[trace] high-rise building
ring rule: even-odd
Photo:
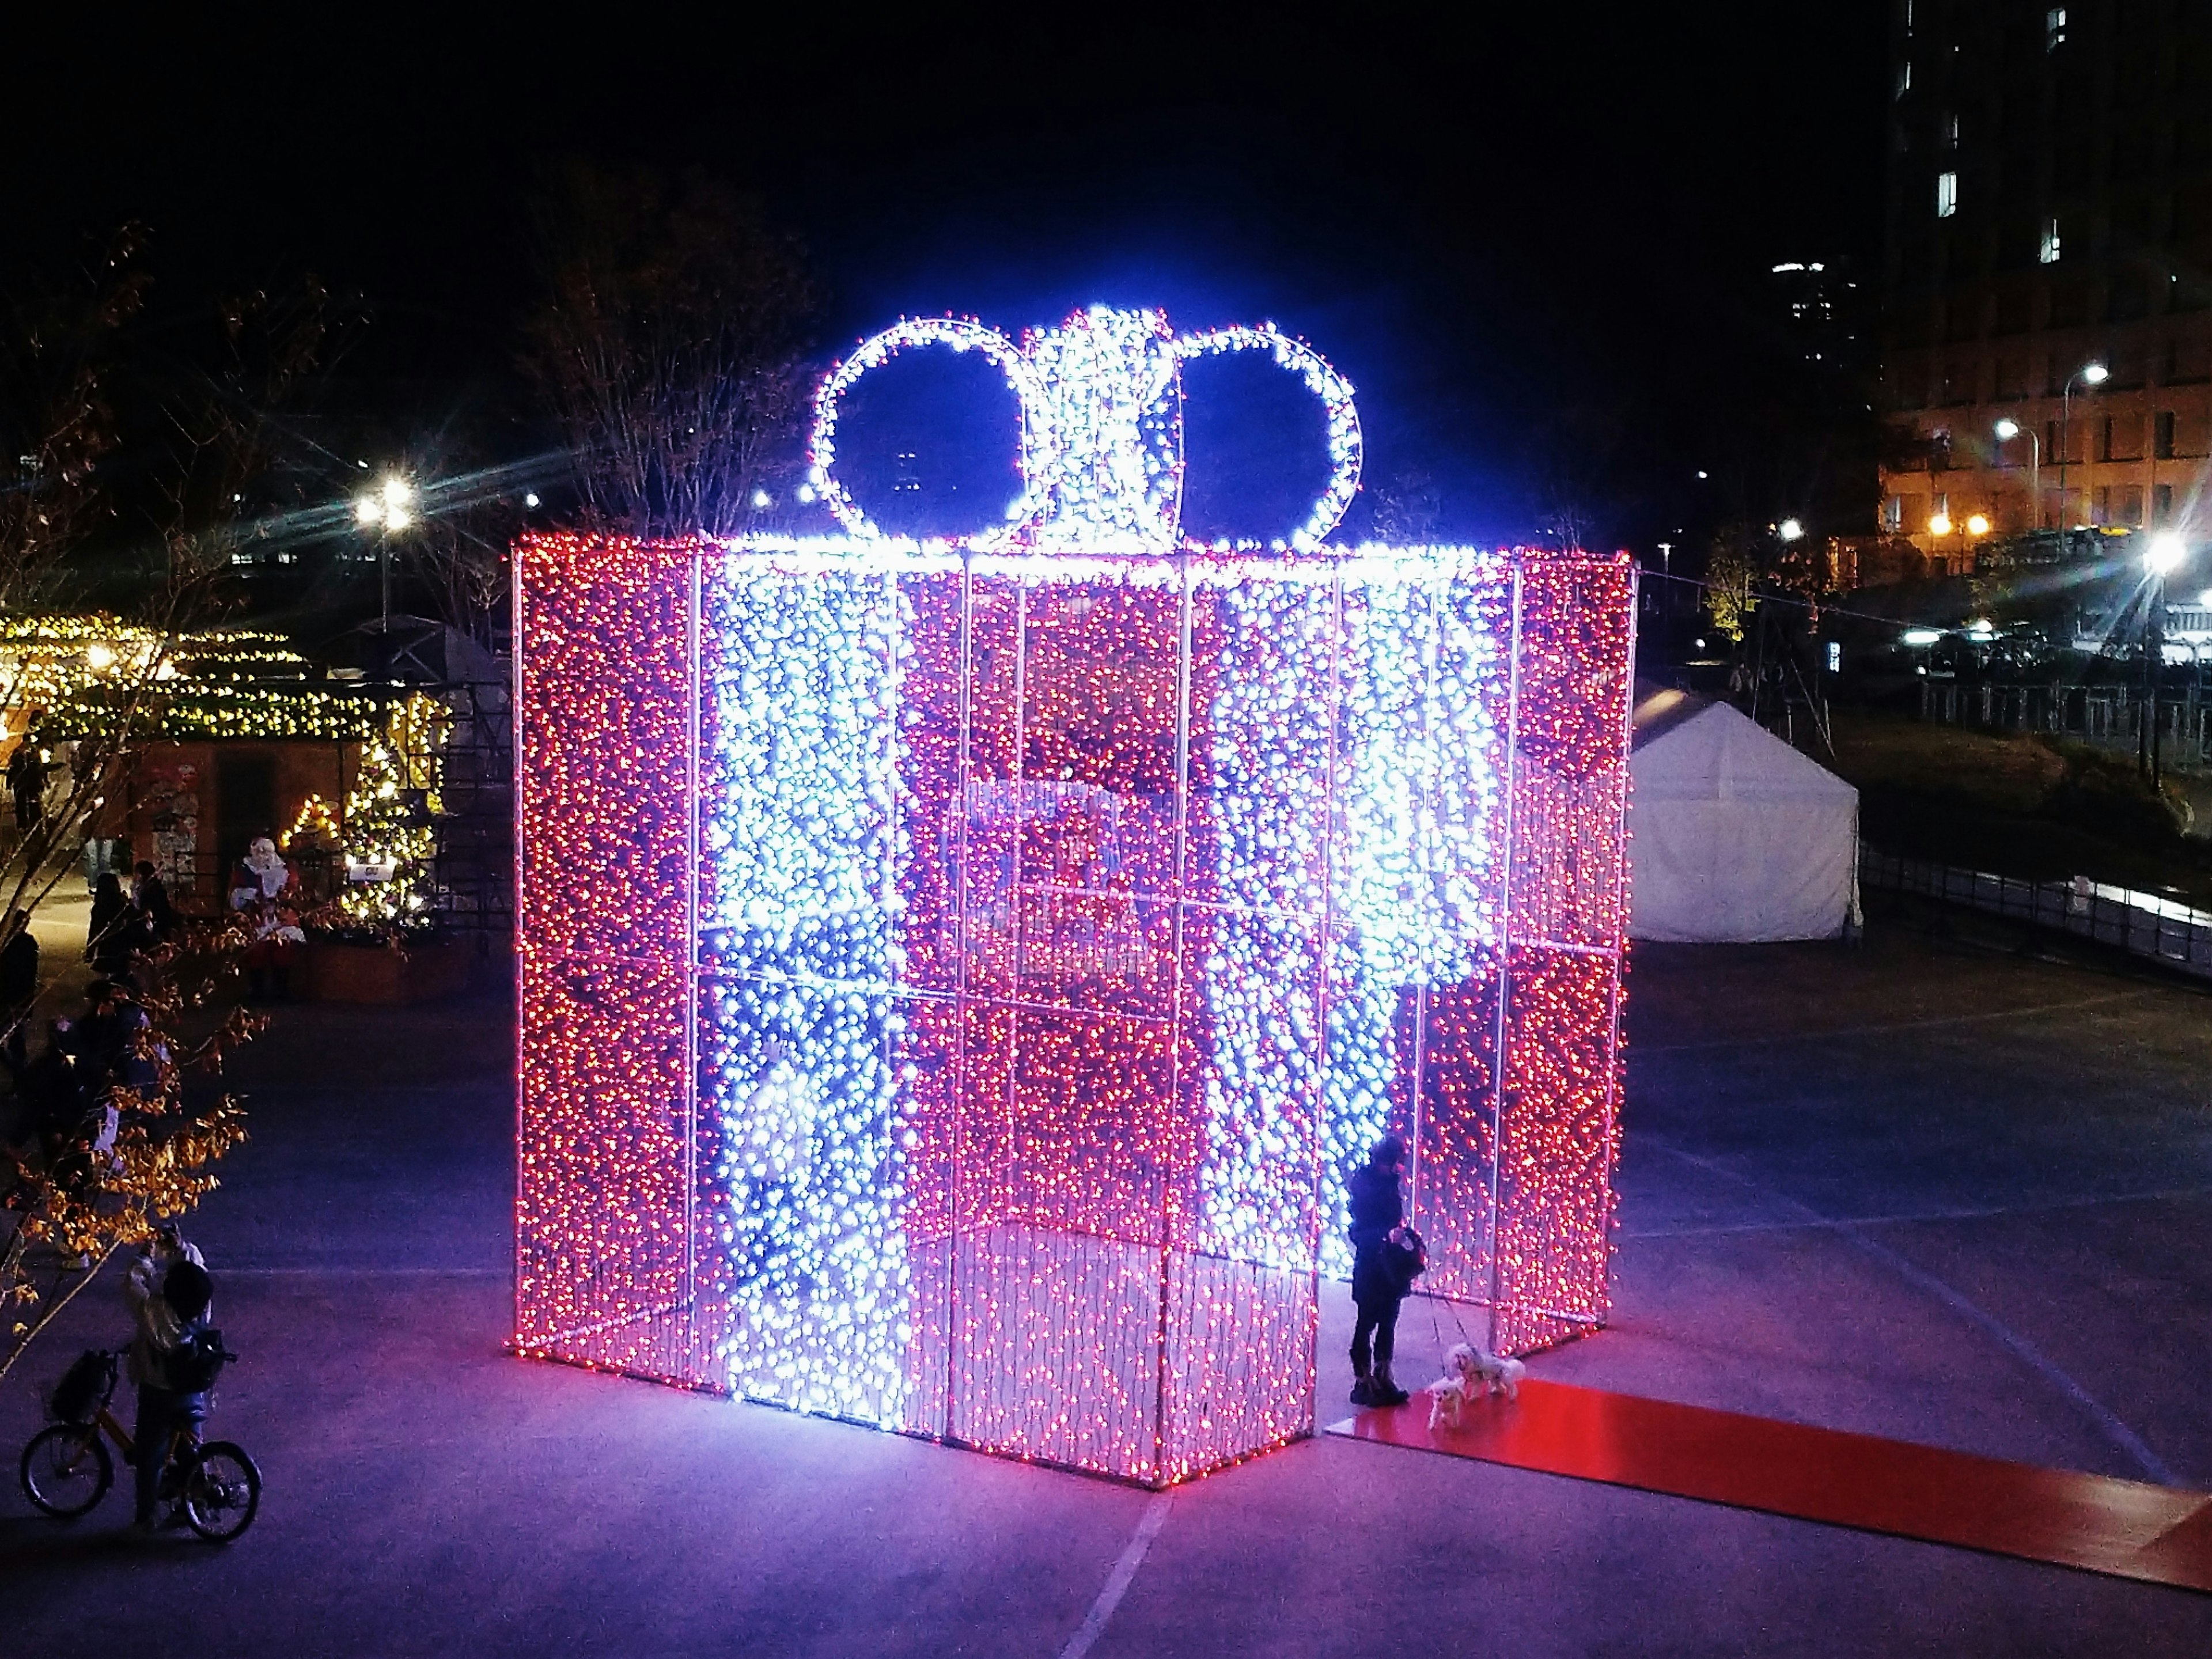
[[[2172,527],[2212,540],[2212,493],[2203,489],[2212,449],[2212,0],[1893,0],[1893,115],[1881,348],[1886,436],[1877,527],[1962,570],[1981,537],[2073,526]]]

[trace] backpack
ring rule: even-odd
[[[211,1389],[224,1364],[237,1358],[224,1348],[220,1329],[202,1326],[186,1331],[164,1357],[162,1367],[170,1392],[179,1394],[198,1394]]]
[[[57,1382],[49,1397],[49,1410],[56,1420],[82,1425],[90,1421],[113,1375],[113,1357],[105,1350],[94,1350],[84,1352]]]

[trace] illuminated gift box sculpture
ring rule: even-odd
[[[1322,544],[1356,486],[1359,434],[1347,387],[1305,346],[1265,329],[1174,338],[1157,313],[1092,311],[1020,346],[968,322],[909,323],[867,343],[823,388],[813,477],[849,536],[653,544],[544,536],[519,548],[520,1035],[518,1342],[522,1349],[1160,1485],[1311,1431],[1319,1273],[1345,1273],[1343,1176],[1386,1127],[1407,1138],[1413,1217],[1431,1249],[1425,1290],[1469,1305],[1474,1333],[1519,1352],[1595,1327],[1604,1317],[1616,1126],[1632,573],[1622,560]],[[838,398],[897,349],[933,343],[987,353],[1022,399],[1024,494],[1003,532],[961,543],[908,544],[877,534],[833,472]],[[1296,544],[1264,553],[1179,544],[1181,358],[1264,349],[1324,399],[1336,475]]]

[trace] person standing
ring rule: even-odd
[[[104,976],[116,979],[127,971],[137,939],[136,916],[114,872],[103,872],[93,894],[86,957]]]
[[[5,945],[0,945],[0,1022],[5,1022],[5,1036],[0,1039],[0,1053],[4,1053],[12,1073],[21,1073],[27,1063],[27,1026],[39,988],[40,946],[30,929],[30,912],[17,908],[9,919]]]
[[[152,1530],[170,1442],[179,1430],[195,1428],[206,1416],[206,1393],[173,1389],[168,1363],[180,1344],[209,1324],[212,1285],[200,1254],[170,1226],[165,1228],[134,1263],[125,1282],[125,1296],[134,1319],[134,1337],[129,1355],[129,1372],[138,1395],[134,1430],[136,1526],[143,1532]]]
[[[1366,1163],[1353,1171],[1347,1182],[1350,1237],[1354,1254],[1352,1287],[1356,1315],[1351,1355],[1355,1378],[1350,1396],[1353,1404],[1389,1407],[1405,1404],[1410,1396],[1395,1384],[1392,1373],[1395,1328],[1401,1304],[1407,1288],[1399,1261],[1405,1244],[1401,1186],[1405,1145],[1396,1134],[1386,1134],[1374,1143]]]
[[[167,941],[176,927],[176,915],[164,884],[160,878],[155,866],[149,860],[137,862],[131,898],[133,908],[139,913],[142,930],[149,945],[156,946]]]
[[[35,832],[43,818],[47,766],[34,732],[27,729],[13,752],[6,768],[7,781],[15,802],[19,835],[27,839]],[[33,711],[33,718],[45,711]]]

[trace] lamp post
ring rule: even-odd
[[[2109,370],[2101,363],[2094,361],[2083,365],[2069,375],[2062,390],[2062,417],[2060,465],[2061,502],[2059,527],[2063,531],[2071,528],[2067,521],[2071,510],[2067,483],[2069,441],[2071,392],[2077,380],[2087,386],[2096,386],[2109,378]]]
[[[2031,530],[2040,531],[2043,513],[2039,489],[2039,437],[2033,431],[2024,428],[2014,419],[2006,416],[1995,422],[1995,434],[2001,442],[2011,441],[2024,434],[2029,437],[2031,443]]]
[[[391,553],[392,536],[409,528],[414,521],[414,489],[406,480],[395,475],[386,478],[379,489],[362,495],[355,502],[356,520],[363,528],[376,527],[381,531],[378,544],[381,611],[381,632],[388,636],[391,614]]]
[[[2160,781],[2160,738],[2158,697],[2163,650],[2163,618],[2166,576],[2185,559],[2187,546],[2178,532],[2162,531],[2151,535],[2143,556],[2148,583],[2143,639],[2144,670],[2143,728],[2139,737],[2139,769],[2148,773],[2155,791]]]

